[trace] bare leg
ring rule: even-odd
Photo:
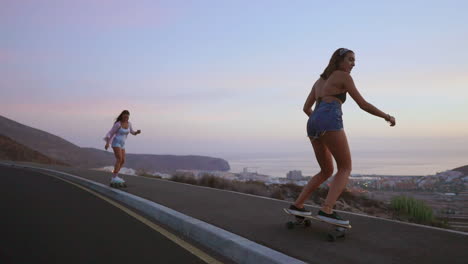
[[[338,170],[332,182],[328,193],[325,201],[322,207],[322,211],[329,214],[332,213],[334,205],[339,197],[346,186],[352,169],[352,165],[350,151],[345,132],[343,131],[329,131],[321,137],[322,141],[328,148],[335,159],[337,166]]]
[[[314,176],[303,189],[299,196],[296,200],[294,204],[297,208],[302,208],[305,202],[310,196],[313,191],[314,191],[325,181],[333,174],[333,163],[332,156],[330,152],[327,148],[320,140],[321,139],[311,140],[311,141],[315,154],[317,160],[321,169],[321,171]]]
[[[120,159],[121,157],[120,162],[120,168],[124,166],[123,165],[125,162],[125,149],[120,149],[121,152]]]
[[[112,147],[113,149],[116,160],[114,167],[114,172],[113,170],[114,175],[118,173],[120,171],[122,160],[121,148],[117,147]]]
[[[125,164],[125,149],[121,149],[121,156],[120,156],[121,158],[119,170],[120,170],[121,167],[122,169],[124,162]]]

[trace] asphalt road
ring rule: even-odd
[[[290,204],[284,201],[263,198],[236,193],[178,183],[170,181],[131,176],[125,176],[128,186],[124,191],[150,200],[244,237],[253,241],[309,263],[373,263],[412,263],[465,263],[468,258],[468,235],[461,234],[394,222],[346,213],[342,213],[344,217],[350,220],[353,227],[345,238],[332,243],[326,241],[327,233],[332,226],[313,221],[311,228],[296,228],[289,231],[284,224],[292,218],[281,210]],[[76,175],[99,183],[108,184],[110,173],[83,169],[54,166],[44,166]],[[313,212],[318,209],[309,207]]]
[[[180,246],[123,211],[107,202],[77,187],[58,179],[35,172],[21,169],[16,169],[0,166],[0,263],[151,263],[206,263]]]

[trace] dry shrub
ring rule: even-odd
[[[174,173],[176,174],[172,175],[171,180],[177,182],[185,183],[195,185],[197,185],[197,181],[193,175],[194,174],[188,173]]]
[[[193,175],[185,173],[175,173],[171,178],[171,180],[178,182],[186,183],[196,185],[204,186],[212,188],[222,189],[239,192],[255,195],[268,197],[270,194],[267,187],[263,182],[255,181],[243,182],[227,180],[213,175],[206,174],[201,177],[197,180]]]
[[[376,200],[369,199],[369,198],[364,195],[353,193],[347,189],[340,195],[340,199],[344,200],[345,202],[351,206],[355,207],[368,208],[374,208],[374,210],[379,209],[386,209],[387,207],[383,202]]]
[[[221,189],[226,189],[227,186],[230,185],[230,181],[222,178],[217,177],[213,175],[205,174],[199,179],[198,180],[198,185],[214,188]]]
[[[280,187],[274,187],[272,191],[271,192],[271,193],[270,197],[276,199],[284,200],[285,198],[283,194],[283,192]]]
[[[262,185],[252,182],[245,182],[242,186],[239,191],[245,193],[255,195],[268,197],[269,195],[269,193],[265,185],[262,182]]]
[[[314,203],[319,204],[323,203],[322,202],[326,197],[328,193],[328,188],[318,188],[317,190],[313,192],[310,198],[310,200],[314,201]]]
[[[291,198],[295,200],[300,194],[303,188],[303,187],[292,183],[288,183],[278,186],[281,188],[283,196],[288,197],[286,198]]]
[[[153,175],[149,173],[145,170],[144,169],[140,169],[136,171],[136,175],[140,176],[153,178],[162,179],[162,177],[157,175]]]

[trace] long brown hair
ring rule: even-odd
[[[119,116],[117,117],[115,122],[114,123],[114,124],[121,121],[123,119],[123,115],[130,115],[129,111],[127,110],[123,110]]]
[[[351,50],[350,50],[343,48],[339,48],[333,53],[331,57],[328,65],[320,76],[322,79],[326,80],[334,71],[338,69],[340,63],[343,62],[345,57],[348,52],[352,52],[355,53]]]

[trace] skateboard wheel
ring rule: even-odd
[[[309,220],[305,220],[304,225],[306,227],[310,227],[311,225],[311,221]]]
[[[336,240],[336,236],[332,234],[328,234],[328,241],[331,242],[335,242]]]
[[[336,231],[341,232],[343,232],[343,234],[346,230],[347,229],[342,227],[338,227],[337,226]]]
[[[290,221],[286,223],[287,230],[288,229],[293,229],[294,227],[294,223]]]
[[[344,238],[345,236],[345,232],[344,231],[340,231],[336,234],[334,235],[338,238]]]

